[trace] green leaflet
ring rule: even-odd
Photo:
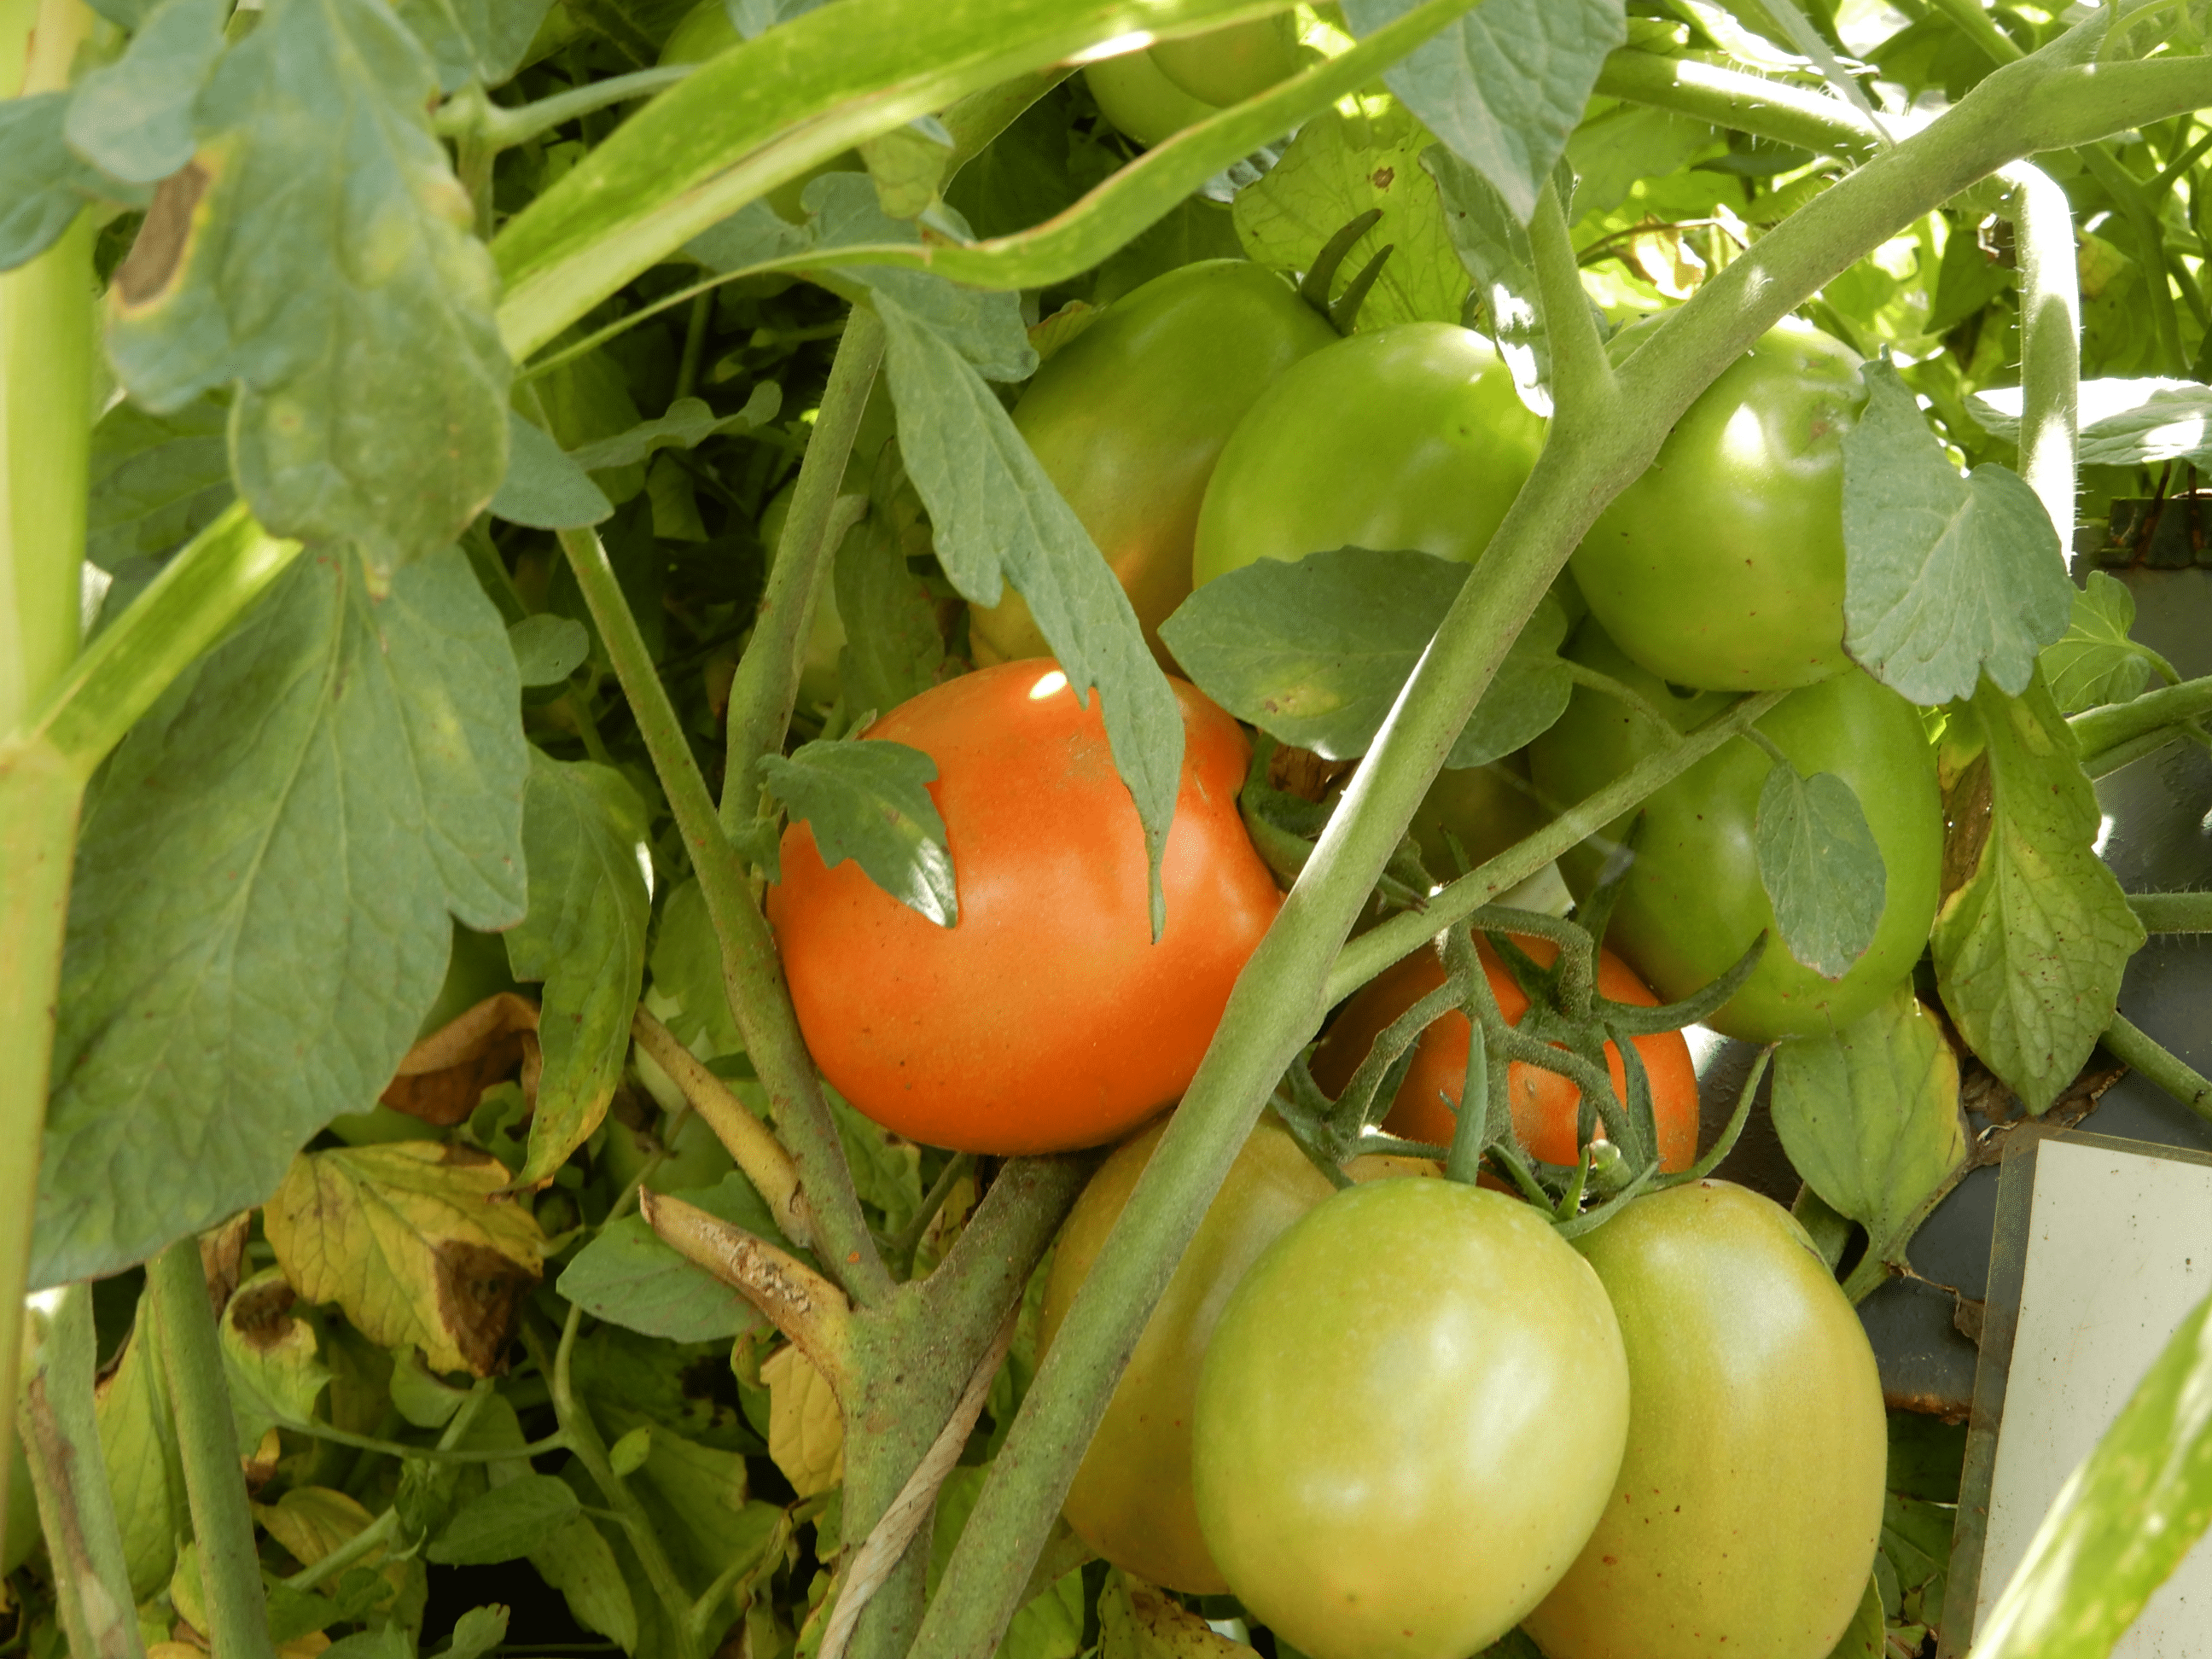
[[[921,750],[890,742],[836,741],[805,744],[790,757],[765,756],[758,768],[765,787],[784,803],[793,820],[807,822],[825,866],[854,860],[877,885],[924,917],[948,929],[958,921],[955,878],[943,821],[926,787],[939,776],[934,762]]]
[[[1873,944],[1883,912],[1887,887],[1884,863],[1861,804],[1847,782],[1832,773],[1819,772],[1807,778],[1785,763],[1771,768],[1761,787],[1755,820],[1755,847],[1762,884],[1770,899],[1781,942],[1798,962],[1832,980],[1841,979]]]

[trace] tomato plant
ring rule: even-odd
[[[1630,1412],[1629,1380],[1614,1314],[1590,1270],[1534,1211],[1514,1200],[1453,1182],[1378,1182],[1339,1193],[1285,1231],[1248,1270],[1217,1322],[1200,1379],[1193,1444],[1193,1483],[1202,1534],[1225,1577],[1252,1613],[1304,1651],[1340,1659],[1393,1655],[1435,1659],[1479,1650],[1525,1615],[1557,1582],[1597,1521],[1618,1470]]]
[[[1712,383],[1671,430],[1649,471],[1622,491],[1590,526],[1570,565],[1591,611],[1621,650],[1660,679],[1689,687],[1735,691],[1808,685],[1843,670],[1844,554],[1843,525],[1844,441],[1866,398],[1856,352],[1819,330],[1795,322],[1771,331]],[[1618,349],[1631,349],[1645,328],[1624,331]]]
[[[1543,440],[1543,422],[1523,405],[1497,349],[1477,332],[1445,324],[1413,322],[1358,334],[1315,353],[1281,375],[1254,404],[1221,453],[1198,518],[1193,577],[1199,585],[1261,558],[1294,561],[1314,551],[1351,546],[1377,550],[1417,550],[1470,564],[1480,556],[1534,463]]]
[[[1526,1623],[1549,1659],[1692,1659],[1718,1651],[1759,1653],[1778,1659],[1826,1659],[1861,1601],[1882,1521],[1887,1444],[1881,1385],[1865,1330],[1802,1228],[1772,1201],[1723,1182],[1705,1181],[1640,1200],[1577,1245],[1598,1275],[1619,1317],[1631,1382],[1626,1450],[1604,1514],[1571,1569]]]
[[[1772,938],[1752,976],[1709,1024],[1747,1041],[1765,1042],[1841,1027],[1871,1008],[1911,971],[1927,939],[1936,908],[1944,832],[1935,757],[1917,710],[1855,667],[1789,696],[1759,726],[1801,773],[1828,772],[1846,780],[1864,810],[1885,868],[1885,904],[1873,944],[1841,979],[1832,981],[1798,963]],[[1649,798],[1607,939],[1662,996],[1675,1000],[1719,976],[1773,923],[1773,911],[1759,876],[1753,836],[1761,787],[1773,761],[1748,741],[1727,744]],[[1577,688],[1565,715],[1531,748],[1536,786],[1559,801],[1576,800],[1669,741],[1644,711],[1588,686]],[[1619,681],[1674,726],[1686,730],[1723,701],[1717,694],[1681,696],[1622,653],[1591,618],[1577,631],[1568,654]],[[1610,851],[1631,834],[1632,820],[1621,819],[1560,860],[1571,889],[1586,894],[1600,881]]]
[[[1315,1079],[1330,1095],[1340,1091],[1380,1031],[1448,978],[1438,953],[1425,949],[1409,956],[1374,980],[1338,1012],[1312,1060]],[[1418,1142],[1449,1146],[1453,1139],[1470,1043],[1470,1028],[1463,1013],[1449,1012],[1425,1032],[1382,1126],[1391,1133]],[[1698,1081],[1686,1041],[1677,1030],[1634,1039],[1649,1083],[1662,1170],[1686,1170],[1696,1158],[1699,1117]],[[1516,1134],[1530,1155],[1553,1164],[1573,1164],[1579,1153],[1577,1085],[1564,1076],[1516,1060],[1510,1066],[1508,1085]],[[1519,1024],[1531,1005],[1527,994],[1487,939],[1478,939],[1478,949],[1501,1015],[1510,1024]],[[1655,1007],[1659,1000],[1620,959],[1607,950],[1600,957],[1597,992],[1614,1001]],[[1549,940],[1522,936],[1513,941],[1541,968],[1555,962],[1559,947]],[[1607,1061],[1616,1093],[1626,1099],[1625,1070],[1616,1047],[1607,1043]]]
[[[1085,77],[1103,112],[1115,127],[1140,145],[1158,145],[1187,126],[1218,112],[1221,107],[1258,94],[1296,71],[1299,65],[1297,35],[1291,13],[1282,13],[1120,55],[1088,66]]]
[[[767,905],[802,1029],[824,1074],[852,1103],[884,1126],[928,1145],[1010,1154],[1094,1145],[1123,1133],[1178,1097],[1207,1045],[1233,981],[1280,902],[1273,878],[1253,848],[1234,805],[1248,751],[1237,726],[1188,686],[1175,685],[1187,744],[1178,810],[1162,866],[1169,921],[1157,945],[1152,939],[1143,836],[1109,760],[1099,704],[1083,709],[1053,664],[1032,661],[991,667],[925,693],[882,719],[867,735],[921,750],[938,769],[932,789],[961,885],[958,925],[943,928],[893,899],[853,864],[824,866],[808,828],[796,824],[785,835],[781,876]],[[1080,984],[1086,1013],[1072,1019],[1068,984]]]
[[[1175,269],[1119,299],[1041,368],[1015,410],[1014,424],[1077,514],[1128,596],[1155,655],[1168,662],[1157,628],[1190,592],[1193,540],[1201,499],[1229,434],[1257,398],[1294,362],[1337,340],[1334,328],[1279,275],[1245,261],[1207,260]],[[1021,595],[1011,592],[997,606],[971,608],[970,640],[980,662],[1049,655],[1049,645]]]

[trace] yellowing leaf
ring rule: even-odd
[[[308,1486],[289,1492],[274,1505],[254,1505],[254,1513],[263,1528],[304,1566],[312,1565],[369,1526],[374,1518],[367,1509],[346,1493],[329,1487]],[[384,1553],[380,1549],[363,1565],[371,1565]]]
[[[419,1346],[430,1368],[487,1376],[495,1368],[523,1295],[540,1276],[544,1237],[528,1210],[495,1196],[508,1184],[506,1169],[487,1155],[467,1148],[421,1141],[301,1154],[264,1212],[265,1231],[287,1279],[301,1295],[316,1303],[335,1302],[355,1327],[380,1346]]]
[[[761,1376],[770,1390],[769,1452],[771,1458],[801,1497],[813,1496],[841,1485],[843,1474],[842,1413],[831,1386],[795,1347],[785,1346],[761,1365]]]
[[[1098,1604],[1101,1622],[1100,1659],[1226,1659],[1240,1651],[1242,1645],[1213,1631],[1204,1620],[1152,1587],[1116,1571],[1109,1575]]]
[[[317,1397],[332,1376],[320,1359],[314,1328],[291,1314],[297,1293],[276,1268],[254,1275],[231,1297],[220,1325],[220,1338],[240,1446],[254,1445],[279,1422],[310,1419]]]
[[[150,1293],[141,1293],[137,1324],[112,1371],[96,1385],[95,1414],[110,1492],[122,1535],[125,1565],[133,1596],[144,1601],[167,1584],[175,1566],[176,1539],[188,1529],[180,1461],[155,1330],[155,1316]]]

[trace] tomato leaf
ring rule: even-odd
[[[518,981],[544,981],[538,1032],[543,1060],[526,1164],[515,1178],[519,1187],[542,1186],[602,1121],[620,1077],[642,979],[650,901],[638,859],[647,826],[645,805],[621,773],[588,763],[557,763],[533,749],[523,830],[529,872],[527,915],[506,937],[510,966]]]
[[[148,1599],[168,1583],[176,1565],[178,1540],[190,1534],[188,1501],[160,1337],[160,1316],[150,1291],[141,1291],[132,1329],[101,1379],[94,1399],[100,1448],[120,1532],[125,1570],[133,1595]]]
[[[684,1342],[727,1340],[761,1326],[762,1321],[742,1295],[663,1243],[641,1217],[629,1213],[610,1224],[570,1261],[557,1283],[559,1293],[592,1316],[651,1336]],[[714,1188],[689,1190],[685,1199],[705,1211],[787,1251],[794,1249],[776,1227],[766,1206],[743,1173],[732,1170]]]
[[[588,656],[591,638],[583,626],[574,619],[542,613],[526,617],[508,629],[508,641],[516,659],[520,684],[526,689],[555,685],[565,682]]]
[[[169,410],[216,385],[240,383],[232,428],[234,465],[257,517],[273,533],[313,540],[350,537],[385,570],[449,543],[490,499],[505,470],[509,363],[493,318],[494,273],[487,251],[471,234],[472,211],[427,119],[435,82],[422,51],[377,0],[273,0],[258,27],[224,55],[197,105],[201,148],[193,161],[164,182],[148,224],[110,289],[109,350],[119,378],[149,410]],[[303,189],[345,210],[325,216],[300,213]]]
[[[579,528],[602,522],[613,514],[614,504],[580,464],[562,450],[551,433],[510,411],[508,416],[509,442],[507,470],[488,509],[493,515],[510,522],[543,529]]]
[[[1195,684],[1222,707],[1287,744],[1336,761],[1364,755],[1467,576],[1470,568],[1419,551],[1379,552],[1349,548],[1311,554],[1295,562],[1263,559],[1209,582],[1193,594],[1162,627],[1161,635]],[[1483,765],[1523,745],[1550,727],[1565,708],[1573,684],[1556,651],[1565,633],[1565,615],[1548,595],[1522,634],[1455,743],[1446,765],[1455,769]]]
[[[436,64],[441,92],[449,94],[476,81],[489,88],[508,81],[520,64],[550,7],[550,0],[397,0],[393,9]]]
[[[906,906],[944,927],[957,925],[956,881],[943,820],[926,787],[938,776],[935,763],[921,750],[892,742],[835,741],[806,743],[787,757],[768,756],[759,764],[763,784],[788,808],[793,819],[806,821],[826,866],[854,859],[872,881]]]
[[[1925,1206],[1947,1187],[1968,1156],[1954,1054],[1935,1018],[1918,1004],[1908,985],[1840,1031],[1784,1042],[1775,1055],[1772,1114],[1775,1127],[1792,1165],[1827,1206],[1867,1227],[1873,1259],[1901,1263],[1905,1245]]]
[[[185,166],[194,152],[193,106],[224,47],[223,27],[229,10],[224,0],[162,0],[145,17],[120,58],[85,75],[72,94],[64,126],[69,145],[78,155],[117,178],[150,185]]]
[[[2212,1522],[2212,1297],[2206,1298],[2183,1322],[2091,1454],[2068,1479],[2007,1586],[1975,1633],[1975,1659],[2017,1659],[2053,1652],[2107,1653]]]
[[[2090,571],[2086,588],[2074,595],[2068,633],[2041,653],[2040,665],[2059,712],[2070,716],[2091,708],[2130,701],[2146,688],[2154,668],[2152,655],[2130,638],[2136,611],[2134,596],[2125,584],[2105,571]]]
[[[1358,325],[1366,331],[1413,319],[1458,323],[1469,284],[1454,250],[1435,179],[1422,167],[1421,156],[1434,143],[1402,110],[1391,106],[1382,116],[1348,116],[1333,108],[1307,123],[1267,177],[1237,193],[1232,207],[1236,231],[1248,258],[1279,269],[1304,271],[1327,242],[1359,214],[1378,209],[1383,216],[1347,251],[1333,284],[1335,298],[1383,246],[1395,247],[1359,310]]]
[[[0,100],[0,272],[27,264],[58,240],[88,202],[100,198],[143,200],[143,194],[108,178],[70,150],[63,134],[70,94],[48,92]]]
[[[1862,805],[1848,783],[1834,774],[1821,771],[1807,779],[1785,763],[1771,766],[1762,786],[1754,823],[1755,848],[1761,879],[1771,902],[1782,941],[1796,960],[1831,981],[1841,979],[1872,944],[1884,910],[1887,882],[1883,861]]]
[[[514,663],[500,617],[458,552],[445,552],[399,573],[388,599],[372,602],[349,550],[302,555],[222,645],[184,673],[125,741],[88,794],[78,851],[55,1045],[33,1275],[40,1285],[119,1270],[172,1239],[258,1201],[276,1186],[294,1151],[337,1114],[360,1110],[389,1079],[440,989],[452,943],[448,910],[478,930],[511,927],[523,913],[521,791],[527,767]]]
[[[2072,737],[2048,690],[2038,681],[2019,699],[1984,686],[1970,704],[1954,706],[1942,751],[1948,835],[1944,860],[1944,892],[1931,939],[1945,1007],[1973,1049],[2035,1114],[2043,1111],[2077,1073],[2112,1017],[2122,973],[2145,936],[2115,877],[2094,850],[2101,817],[2094,787],[2081,769]]]
[[[1877,1580],[1870,1577],[1867,1588],[1845,1630],[1827,1659],[1886,1659],[1884,1605]]]
[[[1488,0],[1422,44],[1383,76],[1388,87],[1451,152],[1492,182],[1517,220],[1525,224],[1534,212],[1538,195],[1584,111],[1607,54],[1625,43],[1627,31],[1622,0]],[[1417,0],[1346,0],[1345,13],[1355,33],[1364,37],[1412,10]]]
[[[1421,153],[1420,164],[1437,181],[1450,240],[1480,301],[1482,324],[1510,371],[1524,404],[1540,416],[1551,416],[1548,343],[1542,321],[1531,247],[1525,228],[1514,218],[1493,185],[1443,146],[1433,144]]]
[[[2212,459],[2212,387],[2192,380],[2145,378],[2088,380],[2078,387],[2078,465],[2135,466],[2182,460],[2196,464]],[[2021,422],[2022,392],[2016,387],[1979,392],[1966,400],[1972,416],[1994,435],[2017,442]]]
[[[427,1560],[445,1565],[489,1565],[523,1556],[546,1534],[578,1514],[580,1507],[574,1492],[558,1477],[532,1473],[489,1490],[464,1505],[423,1550]]]
[[[505,1641],[510,1618],[509,1609],[501,1604],[473,1607],[459,1616],[447,1644],[439,1650],[435,1659],[477,1659],[496,1650]]]
[[[663,905],[651,950],[650,963],[654,993],[681,1005],[660,1016],[687,1048],[705,1036],[712,1054],[732,1054],[744,1045],[729,1009],[720,947],[698,880],[692,877],[672,889]]]
[[[839,673],[847,708],[856,714],[888,711],[936,684],[945,653],[934,602],[925,582],[912,574],[902,553],[882,523],[880,513],[873,513],[846,537],[837,553],[834,572],[836,602],[848,637],[840,654]]]
[[[267,1431],[282,1421],[302,1422],[313,1419],[315,1401],[331,1379],[331,1372],[320,1358],[315,1328],[293,1313],[298,1296],[278,1270],[272,1268],[253,1276],[234,1292],[219,1322],[219,1337],[235,1426],[240,1448],[256,1448]]]
[[[122,559],[164,554],[214,520],[233,499],[226,434],[228,410],[214,399],[202,399],[165,416],[151,415],[125,399],[100,417],[93,432],[86,554],[94,562],[112,571]]]
[[[2055,531],[2040,502],[2017,473],[1990,464],[1978,466],[1963,478],[1955,471],[1893,367],[1876,362],[1864,369],[1869,398],[1863,413],[1844,439],[1844,526],[1847,562],[1844,646],[1848,653],[1881,682],[1922,706],[1970,697],[1984,672],[2001,690],[2017,696],[2027,686],[2039,650],[2064,634],[2073,592]]]
[[[699,398],[684,398],[672,403],[664,416],[641,423],[623,432],[574,450],[569,458],[575,465],[593,471],[638,464],[663,448],[693,449],[713,435],[758,430],[773,420],[781,408],[781,389],[775,382],[763,381],[755,386],[744,408],[732,416],[719,416]]]

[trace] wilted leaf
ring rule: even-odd
[[[1984,673],[2002,690],[2017,696],[2027,686],[2039,650],[2064,634],[2073,595],[2056,532],[2038,498],[2016,472],[1989,464],[1960,477],[1893,367],[1878,362],[1866,366],[1867,408],[1843,440],[1844,470],[1843,520],[1847,562],[1844,646],[1849,654],[1882,683],[1923,707],[1972,696]]]
[[[1919,1212],[1959,1170],[1967,1154],[1954,1054],[1937,1022],[1903,985],[1888,1000],[1838,1032],[1784,1042],[1775,1057],[1773,1122],[1791,1164],[1829,1206],[1867,1227],[1874,1259],[1899,1261]]]
[[[1627,38],[1621,0],[1486,0],[1422,43],[1384,75],[1390,89],[1454,154],[1487,178],[1522,223],[1531,216],[1537,196],[1585,109],[1605,58]],[[1346,0],[1345,11],[1355,33],[1364,37],[1413,9],[1418,0]]]
[[[639,1216],[629,1213],[607,1224],[566,1267],[556,1285],[561,1295],[592,1316],[650,1335],[684,1342],[732,1339],[763,1322],[741,1294],[665,1243]],[[715,1188],[689,1190],[685,1200],[704,1211],[788,1250],[791,1247],[777,1231],[767,1206],[741,1172],[730,1171]]]
[[[1944,892],[1931,939],[1943,1004],[1972,1049],[2034,1114],[2044,1110],[2077,1073],[2111,1020],[2125,963],[2146,937],[2113,874],[2094,849],[2101,818],[2093,785],[2081,770],[2071,733],[2040,683],[2016,699],[1985,685],[1969,705],[1953,708],[1942,751],[1948,829],[1944,862]]]
[[[220,1334],[233,1411],[241,1446],[252,1446],[276,1424],[312,1420],[315,1402],[332,1375],[321,1360],[314,1328],[291,1312],[297,1294],[279,1269],[270,1267],[245,1282],[231,1297],[221,1322]]]
[[[437,555],[399,573],[387,598],[372,599],[353,556],[342,548],[298,558],[222,645],[185,672],[126,738],[89,791],[77,853],[56,1036],[33,1279],[40,1285],[119,1270],[179,1235],[259,1202],[279,1182],[292,1152],[339,1113],[360,1111],[389,1080],[440,990],[452,945],[449,911],[479,930],[511,926],[523,911],[520,796],[526,767],[514,665],[501,618],[458,551]],[[146,879],[153,848],[162,879]]]
[[[1333,108],[1306,124],[1266,178],[1238,192],[1232,207],[1237,234],[1249,258],[1279,269],[1304,271],[1326,243],[1360,214],[1378,209],[1383,216],[1346,252],[1332,287],[1338,295],[1385,245],[1395,248],[1361,307],[1357,325],[1365,331],[1413,319],[1458,323],[1469,284],[1455,256],[1436,182],[1420,164],[1423,153],[1434,142],[1409,115],[1394,105],[1381,117],[1350,116]]]
[[[937,925],[951,928],[958,920],[955,879],[944,822],[926,787],[939,774],[927,753],[885,740],[816,742],[803,744],[789,757],[766,756],[758,765],[763,781],[797,820],[806,821],[824,864],[831,868],[850,858],[884,891]]]
[[[509,960],[517,979],[544,981],[538,1033],[543,1063],[531,1126],[528,1161],[515,1179],[519,1187],[542,1186],[602,1121],[620,1075],[642,981],[649,899],[637,856],[646,828],[646,809],[628,781],[613,769],[586,763],[559,763],[534,750],[523,829],[529,872],[528,914],[507,936]]]
[[[539,1010],[527,1000],[508,991],[497,994],[469,1008],[410,1048],[380,1097],[380,1103],[429,1125],[447,1128],[467,1120],[485,1090],[523,1070],[526,1079],[538,1069]]]
[[[336,1302],[351,1322],[380,1346],[416,1345],[434,1369],[488,1376],[495,1369],[522,1297],[539,1277],[544,1239],[528,1210],[495,1197],[507,1185],[505,1167],[472,1149],[422,1141],[301,1154],[264,1213],[267,1237],[289,1282],[312,1303]]]
[[[1245,1646],[1210,1629],[1205,1620],[1159,1590],[1116,1570],[1109,1573],[1099,1599],[1100,1659],[1236,1659]]]
[[[2154,670],[2150,654],[2130,637],[2137,607],[2127,585],[2105,571],[2089,571],[2086,588],[2074,595],[2068,633],[2041,653],[2040,666],[2059,712],[2069,715],[2098,706],[2130,701],[2144,690]]]
[[[762,1364],[760,1375],[770,1393],[769,1454],[776,1466],[802,1498],[830,1490],[842,1483],[844,1467],[843,1425],[839,1404],[831,1386],[795,1346],[787,1345]]]
[[[1294,562],[1261,559],[1199,588],[1162,627],[1161,635],[1194,683],[1220,706],[1287,744],[1336,761],[1364,755],[1468,574],[1470,567],[1417,551],[1376,551],[1349,548],[1310,555]],[[1565,631],[1565,612],[1547,596],[1524,629],[1455,743],[1447,766],[1480,766],[1525,744],[1557,721],[1572,690],[1567,669],[1556,654]]]
[[[1841,979],[1871,945],[1885,908],[1887,882],[1883,861],[1861,804],[1847,782],[1830,772],[1803,778],[1787,763],[1771,766],[1762,786],[1753,830],[1757,861],[1782,942],[1798,962],[1832,981]]]
[[[424,1549],[429,1561],[449,1565],[489,1565],[523,1556],[551,1531],[578,1515],[580,1506],[575,1493],[563,1480],[550,1475],[530,1474],[491,1488],[463,1506]]]

